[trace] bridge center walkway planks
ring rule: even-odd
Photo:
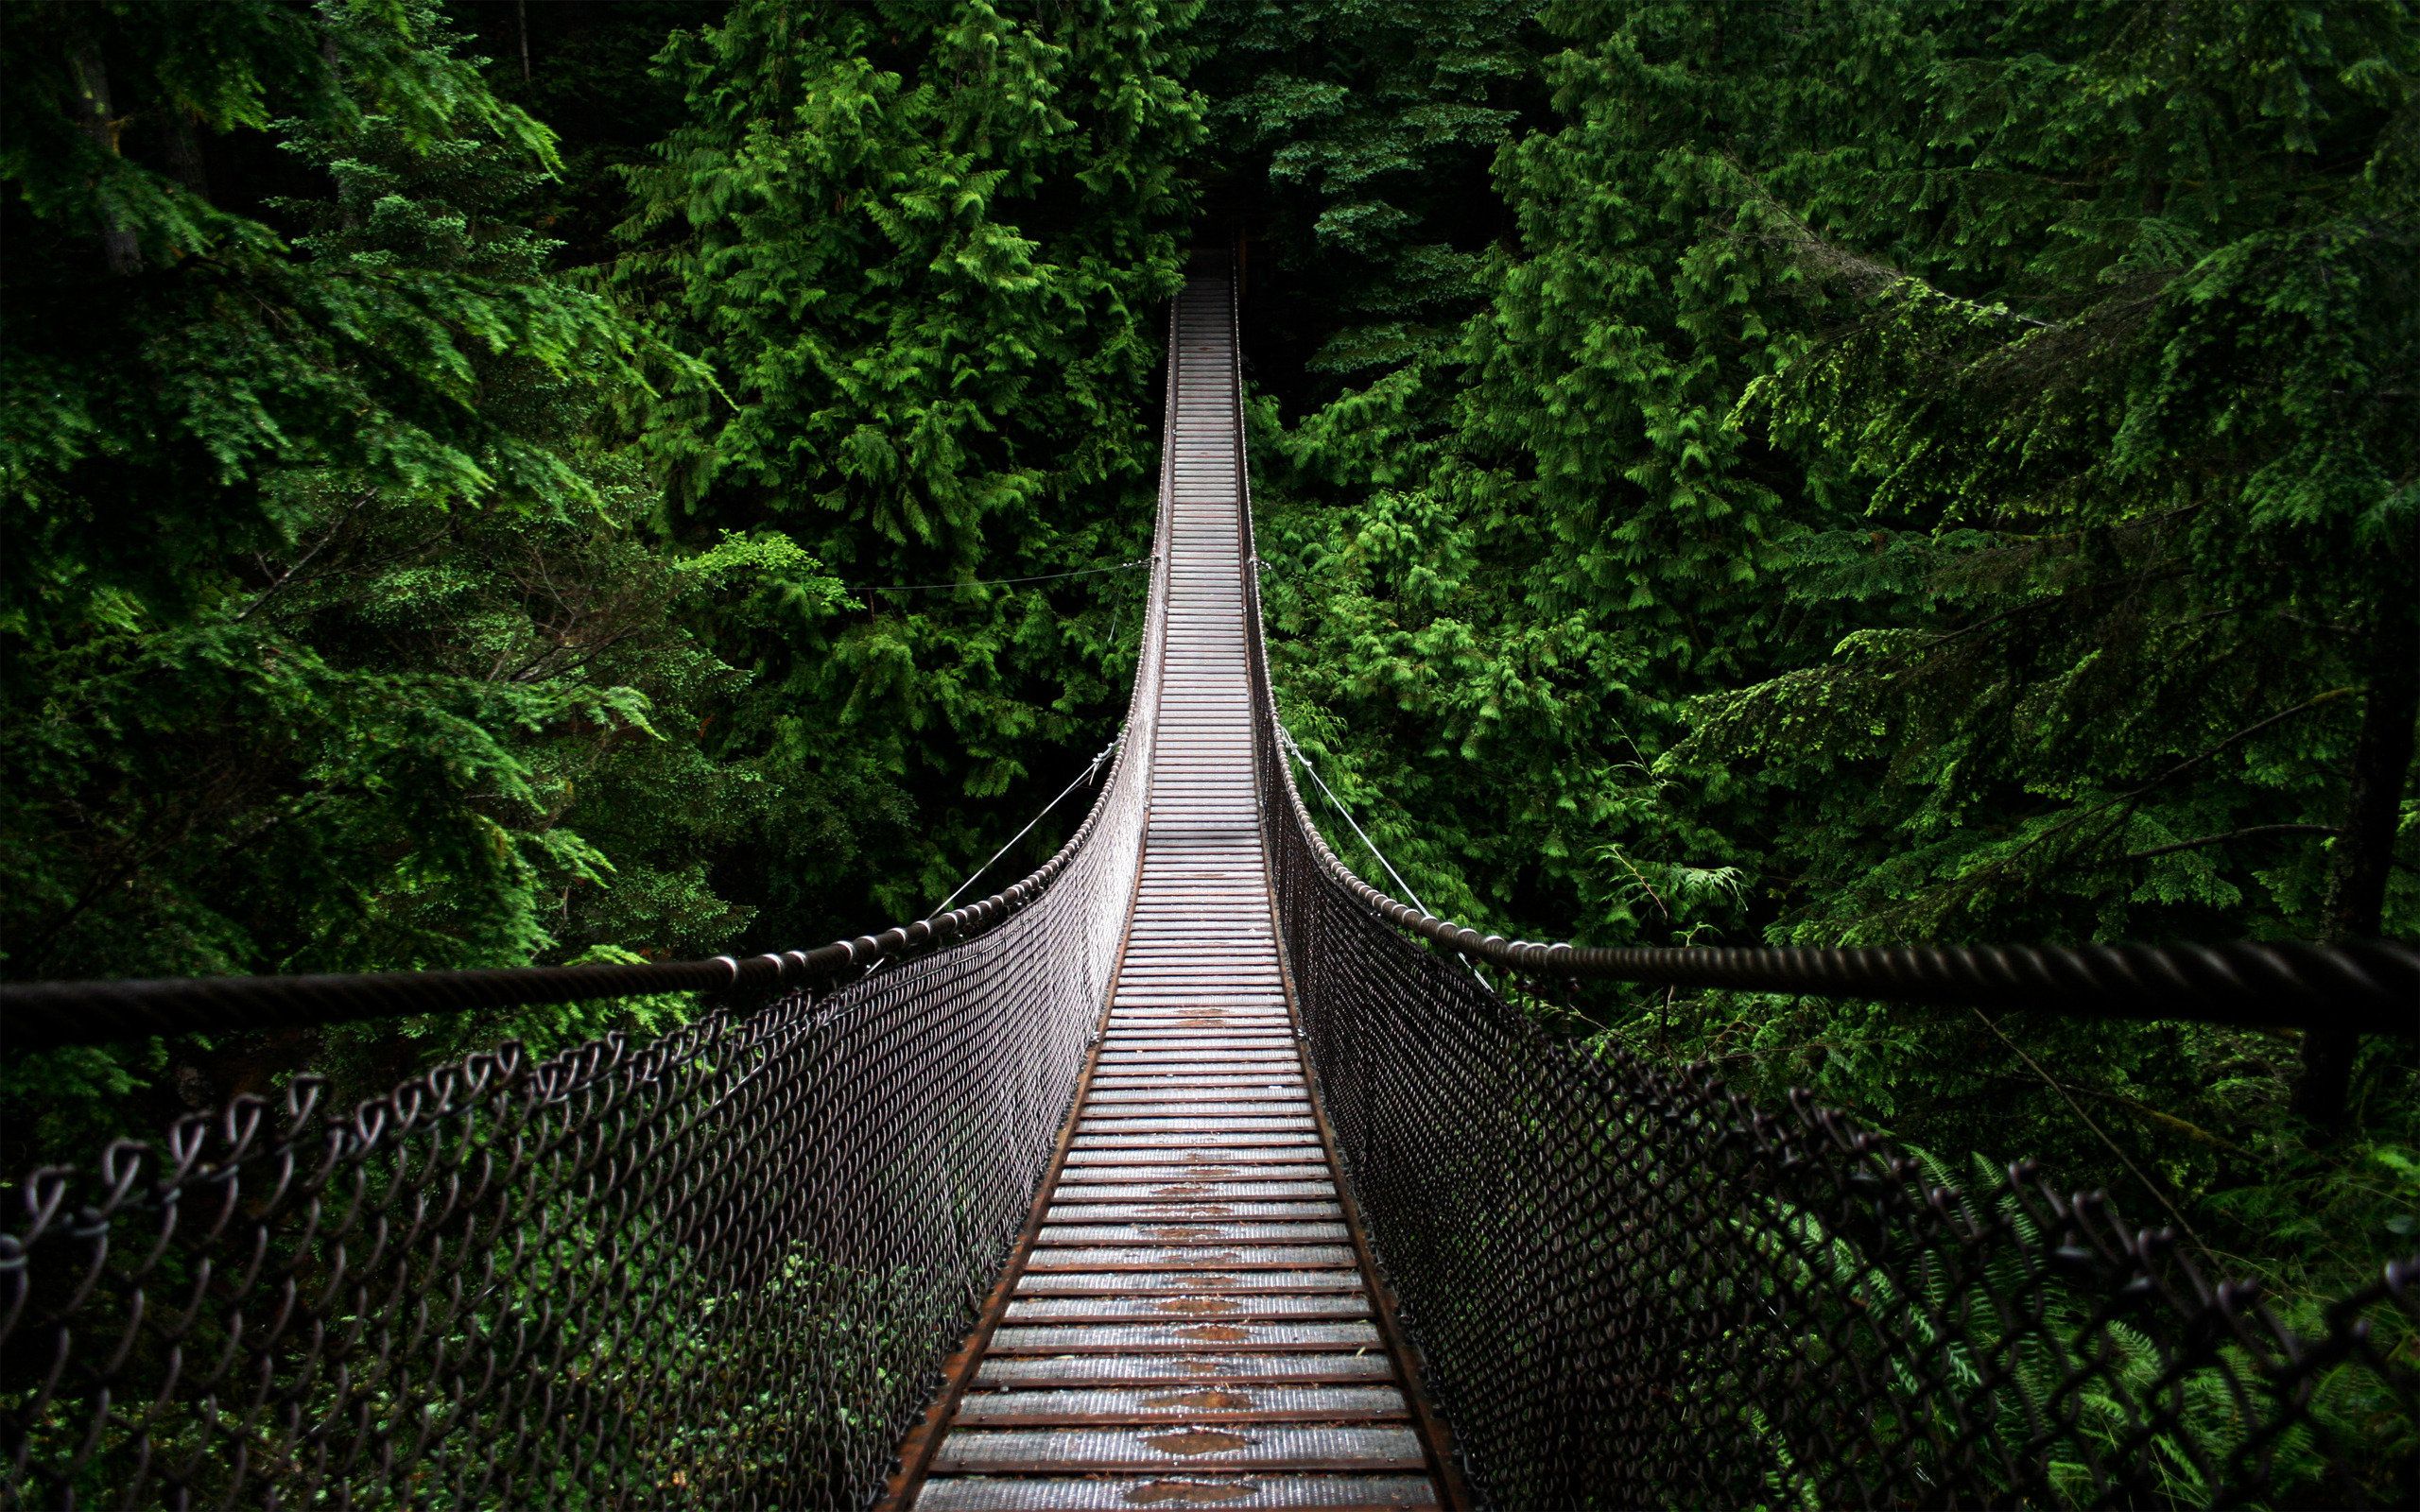
[[[1170,489],[1166,659],[1144,858],[1107,1023],[1031,1241],[1011,1262],[1005,1309],[960,1366],[962,1389],[917,1485],[910,1474],[898,1495],[921,1512],[1041,1508],[1416,1508],[1439,1505],[1439,1488],[1398,1363],[1383,1333],[1309,1095],[1284,989],[1255,805],[1246,659],[1232,304],[1226,277],[1196,277],[1180,300]]]

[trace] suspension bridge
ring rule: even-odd
[[[1756,1108],[1696,1069],[1583,1054],[1522,1005],[1587,978],[2411,1035],[2420,954],[2389,945],[2065,950],[1590,950],[1486,937],[1372,888],[1339,862],[1307,818],[1271,697],[1260,629],[1232,280],[1201,264],[1171,311],[1165,456],[1144,646],[1127,720],[1098,795],[1071,840],[1029,877],[970,906],[819,950],[689,963],[355,976],[41,984],[0,990],[11,1048],[680,991],[710,995],[705,1015],[651,1040],[613,1035],[541,1059],[509,1043],[343,1108],[312,1077],[20,1179],[0,1246],[0,1496],[9,1505],[1386,1508],[1635,1505],[2418,1503],[2420,1259],[2291,1328],[2252,1286],[2205,1272],[2174,1235],[2023,1164],[1985,1175],[1938,1170],[1807,1099]]]

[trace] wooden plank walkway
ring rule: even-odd
[[[1420,1508],[1441,1503],[1436,1468],[1339,1187],[1330,1148],[1311,1103],[1282,973],[1254,797],[1231,294],[1224,275],[1191,280],[1178,305],[1175,433],[1169,439],[1167,644],[1146,844],[1124,954],[1102,1035],[1029,1235],[941,1403],[892,1500],[926,1512],[1045,1508]]]

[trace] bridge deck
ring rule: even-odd
[[[1437,1505],[1438,1485],[1337,1183],[1331,1152],[1311,1105],[1282,975],[1253,792],[1230,293],[1222,276],[1194,279],[1180,301],[1172,468],[1166,659],[1146,844],[1128,936],[1105,1026],[1030,1241],[1011,1261],[1004,1302],[960,1366],[920,1484],[902,1486],[900,1500],[926,1512],[1039,1507],[1409,1508]]]

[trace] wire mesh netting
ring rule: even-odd
[[[857,1505],[882,1483],[896,1444],[1009,1253],[1046,1167],[1100,1005],[1116,919],[1094,917],[1132,864],[1132,838],[1107,837],[1047,902],[965,947],[902,963],[820,1001],[794,994],[748,1016],[717,1014],[643,1047],[613,1038],[538,1064],[510,1049],[448,1067],[333,1118],[305,1079],[275,1108],[252,1100],[179,1126],[164,1147],[120,1143],[92,1173],[41,1172],[24,1187],[27,1221],[8,1241],[7,1424],[12,1503],[38,1507],[95,1504]]]
[[[1666,1070],[1574,1047],[1380,914],[1385,899],[1348,873],[1311,827],[1285,765],[1264,680],[1259,704],[1263,818],[1308,1057],[1373,1247],[1481,1498],[1500,1507],[1670,1505],[2420,1505],[2420,1259],[2396,1265],[2300,1335],[2273,1317],[2255,1287],[2204,1278],[2162,1230],[2140,1230],[2101,1194],[2066,1195],[2033,1168],[1942,1170],[1804,1098],[1779,1113],[1756,1108],[1695,1069]]]
[[[2256,1286],[2204,1277],[2163,1230],[2136,1228],[2103,1194],[2066,1194],[2031,1165],[1956,1171],[1909,1154],[1802,1095],[1780,1113],[1757,1108],[1697,1068],[1660,1069],[1560,1040],[1456,959],[1406,933],[1404,906],[1352,875],[1322,839],[1292,780],[1259,635],[1248,637],[1261,818],[1306,1055],[1369,1239],[1478,1499],[1496,1506],[2420,1505],[2420,1256],[2398,1263],[2299,1334],[2271,1313]],[[1257,580],[1247,572],[1248,624],[1259,625]]]
[[[1105,999],[1139,851],[1159,668],[1157,581],[1128,732],[1101,796],[1072,840],[1041,872],[968,914],[973,938],[905,959],[862,940],[872,971],[838,989],[715,1013],[649,1043],[609,1037],[541,1062],[510,1046],[437,1070],[357,1108],[329,1108],[320,1081],[300,1077],[275,1106],[251,1098],[176,1125],[163,1143],[116,1142],[90,1168],[43,1168],[20,1183],[0,1251],[0,1503],[15,1506],[855,1506],[869,1502],[1012,1248],[1046,1167]]]
[[[1485,1497],[1497,1505],[2415,1504],[2413,1324],[2420,1324],[2420,1264],[2406,1264],[2330,1312],[2318,1337],[2298,1337],[2269,1315],[2252,1288],[2209,1283],[2161,1234],[2142,1232],[2100,1196],[2065,1196],[2032,1169],[1950,1172],[1908,1156],[1809,1101],[1769,1114],[1690,1071],[1662,1073],[1624,1057],[1593,1057],[1556,1042],[1452,964],[1369,919],[1295,837],[1280,842],[1280,900],[1312,1064],[1374,1251],[1425,1357],[1426,1376]]]

